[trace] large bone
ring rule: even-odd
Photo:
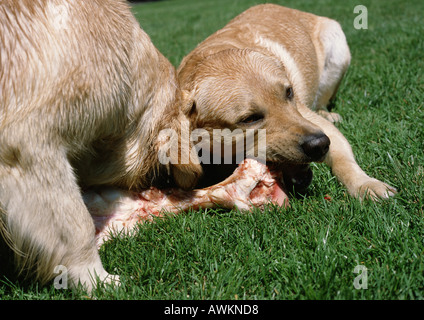
[[[206,188],[189,191],[184,191],[180,189],[172,189],[160,190],[154,187],[138,192],[128,191],[110,188],[87,191],[84,195],[84,200],[93,218],[96,229],[97,243],[99,247],[110,237],[111,232],[127,234],[133,230],[137,223],[153,219],[154,216],[162,217],[167,213],[178,213],[193,209],[219,207],[231,209],[235,207],[241,210],[248,210],[254,207],[261,207],[267,203],[272,202],[284,207],[288,205],[288,197],[282,190],[280,183],[281,177],[276,173],[270,171],[266,165],[251,159],[246,159],[238,167],[231,176],[220,183]]]

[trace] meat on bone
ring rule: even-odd
[[[180,189],[170,189],[160,190],[154,187],[138,192],[109,188],[90,190],[84,193],[84,201],[93,218],[96,230],[97,244],[99,248],[109,237],[111,233],[128,233],[135,228],[136,224],[148,220],[152,220],[154,216],[162,217],[167,213],[177,213],[193,209],[219,207],[231,209],[236,207],[240,210],[248,210],[254,207],[260,207],[270,202],[286,207],[288,203],[288,198],[281,185],[281,174],[270,170],[267,166],[253,159],[245,159],[236,169],[233,174],[223,181],[207,188],[188,191],[184,191]]]

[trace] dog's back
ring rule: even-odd
[[[330,97],[325,96],[326,101],[318,102],[323,105],[316,106],[318,100],[317,91],[324,91],[323,88],[319,88],[322,76],[325,72],[324,66],[331,63],[328,59],[332,49],[327,47],[334,42],[339,48],[343,48],[344,52],[338,52],[333,58],[342,59],[335,69],[341,70],[331,70],[334,78],[342,78],[350,62],[350,53],[343,33],[338,23],[332,19],[273,4],[264,4],[252,7],[234,18],[227,25],[210,36],[201,43],[183,59],[178,69],[178,74],[182,84],[190,83],[193,79],[197,65],[210,55],[224,50],[236,48],[241,49],[249,48],[276,57],[283,62],[297,92],[297,96],[301,97],[303,103],[310,107],[319,109],[325,107]],[[326,40],[329,34],[334,33],[341,39],[335,39]],[[331,84],[331,88],[325,88],[333,93],[335,84]]]
[[[73,149],[102,134],[102,124],[106,119],[114,130],[120,130],[123,124],[118,121],[126,111],[126,104],[122,104],[117,98],[130,96],[131,83],[130,54],[129,49],[134,27],[126,6],[121,1],[113,1],[110,6],[101,5],[99,1],[83,1],[77,6],[65,1],[6,1],[0,6],[1,64],[0,88],[2,137],[13,135],[14,139],[31,139],[31,135],[24,132],[18,134],[15,129],[17,122],[32,121],[24,131],[31,130],[41,126],[59,131],[63,142],[71,144]],[[100,33],[98,23],[101,19],[104,22]],[[73,141],[77,133],[79,140],[77,146]],[[98,130],[83,130],[88,126]],[[12,134],[8,134],[9,130],[14,130]]]

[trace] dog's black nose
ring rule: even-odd
[[[322,161],[324,157],[329,150],[330,140],[324,133],[320,133],[307,136],[301,144],[304,153],[313,161]]]

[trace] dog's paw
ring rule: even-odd
[[[389,185],[378,180],[373,178],[369,178],[368,180],[363,183],[358,189],[356,193],[355,193],[358,198],[363,199],[370,199],[375,201],[381,199],[387,199],[393,196],[397,193],[397,190]]]
[[[107,277],[102,280],[103,283],[105,284],[109,284],[115,286],[120,286],[120,277],[117,275],[108,274]]]
[[[72,287],[82,286],[87,292],[91,293],[94,289],[98,288],[105,284],[108,285],[120,286],[120,279],[118,275],[114,275],[110,274],[105,270],[101,264],[88,267],[87,266],[81,267],[73,267],[70,274]]]
[[[317,113],[324,118],[329,121],[333,123],[338,123],[342,121],[342,118],[340,114],[334,112],[330,112],[323,110],[319,110]]]
[[[90,278],[85,281],[81,282],[82,279],[80,279],[80,284],[86,289],[88,293],[92,293],[93,291],[94,290],[100,288],[104,288],[104,285],[120,286],[120,277],[117,275],[113,275],[106,272],[101,275],[97,275],[97,273],[94,277],[90,274]]]

